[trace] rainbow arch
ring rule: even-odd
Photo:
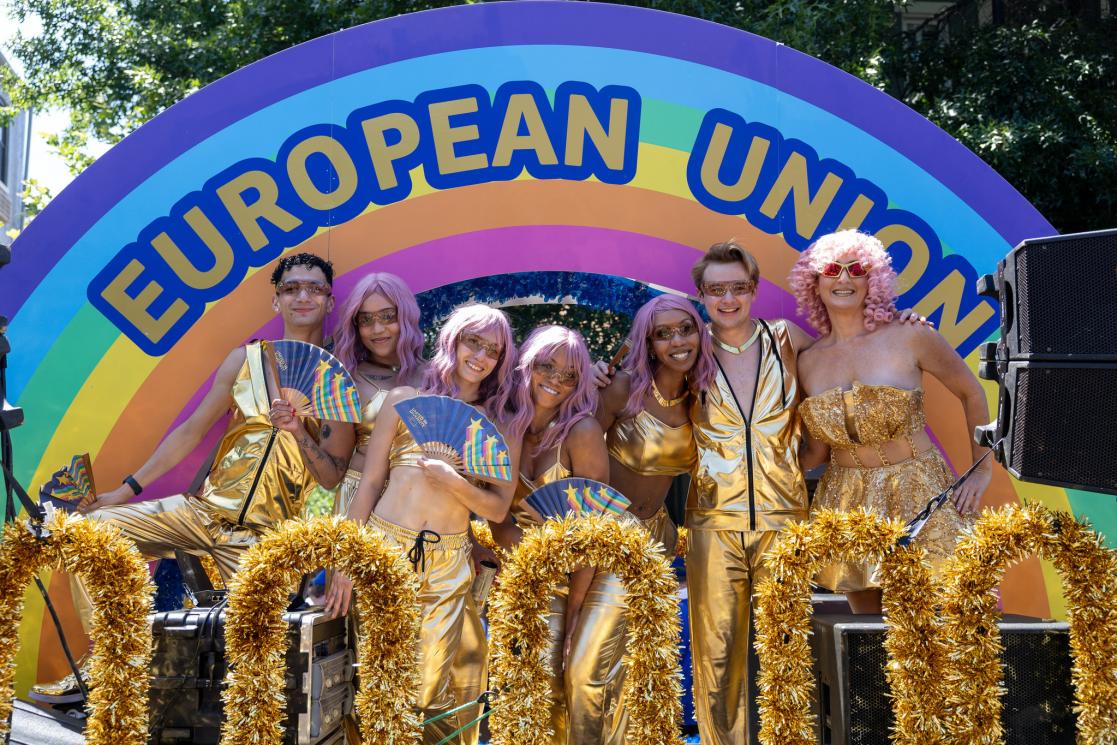
[[[99,483],[114,483],[139,465],[156,443],[196,404],[228,349],[252,337],[276,334],[266,273],[251,268],[195,320],[164,354],[152,356],[89,301],[93,278],[155,221],[170,215],[175,204],[236,163],[273,160],[294,134],[315,126],[338,132],[351,112],[387,100],[413,101],[426,93],[462,85],[480,86],[491,95],[508,82],[530,81],[552,96],[571,80],[597,91],[619,85],[638,94],[639,120],[631,173],[618,184],[595,178],[534,178],[526,172],[449,188],[436,188],[424,167],[413,166],[407,197],[340,216],[284,250],[314,250],[334,261],[341,295],[367,270],[394,271],[419,292],[495,272],[576,271],[623,275],[685,291],[697,247],[734,235],[755,250],[765,274],[757,311],[766,316],[795,316],[784,278],[795,258],[796,201],[788,198],[770,221],[716,211],[686,178],[703,122],[712,110],[726,110],[779,134],[772,151],[782,156],[802,146],[870,188],[942,245],[942,257],[931,256],[920,274],[917,248],[898,240],[891,248],[900,267],[911,267],[906,304],[923,302],[936,266],[946,261],[971,273],[988,271],[1019,239],[1055,232],[1043,217],[975,155],[897,101],[824,63],[762,38],[706,22],[654,11],[611,5],[523,2],[456,7],[403,16],[324,36],[242,69],[172,107],[105,154],[54,201],[15,243],[13,264],[0,273],[0,311],[12,317],[9,398],[27,411],[27,424],[14,433],[19,479],[37,485],[75,452],[90,451]],[[28,594],[19,662],[18,688],[60,672],[53,636],[37,597]],[[1005,583],[1005,608],[1040,615],[1059,615],[1062,600],[1054,574],[1034,560],[1013,569]],[[928,387],[930,427],[953,463],[965,463],[969,440],[940,386]],[[1089,516],[1110,536],[1117,535],[1117,514],[1076,492],[1028,485],[1028,497]],[[211,442],[147,491],[165,495],[184,489]],[[1017,501],[1021,488],[1000,472],[991,491],[1003,502]],[[964,340],[966,352],[996,331],[991,317]],[[939,293],[949,301],[959,294],[951,284]],[[52,577],[51,588],[63,595],[64,582]],[[67,632],[78,632],[75,620],[67,616]]]

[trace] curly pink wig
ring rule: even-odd
[[[877,323],[889,323],[896,315],[895,296],[896,273],[891,266],[891,258],[878,238],[850,229],[824,235],[802,253],[790,273],[788,283],[797,301],[798,312],[806,314],[809,323],[824,336],[832,330],[828,313],[818,293],[819,273],[826,264],[835,261],[847,262],[859,260],[868,267],[868,290],[863,311],[865,328],[875,330]]]
[[[481,384],[477,402],[495,422],[504,423],[508,418],[509,402],[514,389],[512,381],[517,355],[510,324],[506,315],[501,311],[482,304],[472,304],[457,309],[447,319],[440,332],[435,346],[436,352],[428,367],[424,377],[423,390],[428,393],[456,397],[460,391],[454,377],[458,365],[457,344],[462,334],[467,333],[481,334],[495,330],[503,347],[502,352],[495,368]]]
[[[409,380],[412,374],[423,365],[422,353],[424,344],[423,335],[419,327],[420,311],[414,295],[400,277],[389,273],[372,273],[360,280],[346,298],[339,313],[340,327],[334,349],[337,357],[347,369],[354,370],[360,362],[371,360],[371,354],[362,342],[356,324],[356,318],[360,309],[369,296],[378,292],[386,297],[397,309],[399,329],[396,351],[399,363],[399,380]]]
[[[662,294],[645,303],[636,313],[630,335],[630,349],[621,366],[630,376],[630,395],[619,417],[623,419],[634,416],[643,409],[646,396],[651,392],[654,373],[659,361],[655,357],[650,335],[655,325],[655,313],[673,310],[679,310],[687,313],[699,329],[699,344],[695,363],[687,377],[688,388],[695,396],[707,390],[715,374],[715,364],[710,340],[703,321],[690,301],[668,294]]]
[[[514,433],[526,432],[534,413],[534,403],[532,397],[532,373],[535,362],[552,360],[558,351],[564,351],[580,377],[574,389],[559,407],[553,426],[549,427],[537,446],[534,455],[548,450],[564,440],[574,425],[582,419],[595,413],[598,396],[591,359],[584,339],[578,332],[560,325],[544,325],[533,330],[521,345],[519,360],[515,373],[514,415],[508,428]]]

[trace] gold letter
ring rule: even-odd
[[[214,258],[214,266],[206,271],[199,271],[193,263],[188,259],[170,236],[165,231],[152,238],[151,244],[172,270],[187,286],[199,290],[209,289],[217,285],[226,277],[234,262],[234,255],[230,245],[200,208],[196,206],[185,213],[184,219],[209,250]]]
[[[719,175],[732,133],[732,128],[718,121],[711,136],[709,145],[704,154],[699,176],[703,187],[714,198],[729,202],[736,202],[746,199],[755,188],[771,142],[758,136],[753,136],[741,173],[736,182],[732,184],[726,184],[721,181]]]
[[[257,250],[268,244],[268,240],[258,223],[260,219],[266,220],[287,233],[302,225],[299,219],[277,205],[278,187],[270,175],[263,171],[253,170],[240,175],[217,189],[217,195],[228,211],[252,250]],[[244,199],[244,191],[255,189],[259,194],[259,198],[251,204],[247,204]]]
[[[583,154],[584,142],[587,134],[608,169],[619,171],[623,169],[627,129],[628,101],[622,98],[610,99],[609,128],[607,133],[595,114],[586,97],[580,94],[573,94],[569,98],[565,161],[567,165],[578,166],[583,165]]]
[[[925,239],[910,227],[899,224],[893,224],[880,228],[875,235],[882,243],[886,250],[893,244],[899,242],[907,244],[911,250],[911,258],[897,278],[896,283],[897,294],[902,294],[914,286],[927,269],[930,259],[930,251]]]
[[[288,176],[294,189],[303,202],[313,209],[321,211],[337,208],[346,202],[356,192],[358,178],[356,168],[348,153],[339,141],[334,138],[324,135],[310,137],[296,145],[289,153],[286,166]],[[337,174],[338,182],[334,190],[326,192],[319,191],[308,174],[306,161],[313,153],[319,153],[325,156],[330,162]]]
[[[412,118],[402,113],[389,113],[361,122],[379,187],[382,191],[396,187],[398,183],[393,166],[393,162],[414,152],[418,146],[420,137],[418,127]],[[387,144],[385,134],[390,128],[400,132],[400,141],[392,146]]]
[[[790,193],[793,200],[793,214],[796,232],[802,238],[809,239],[813,236],[842,183],[842,179],[834,173],[827,173],[814,197],[810,197],[806,158],[793,150],[790,154],[772,188],[759,210],[762,214],[774,219]]]
[[[540,164],[545,165],[556,165],[558,160],[537,107],[534,96],[527,94],[513,94],[509,99],[492,164],[495,168],[509,165],[514,151],[519,150],[533,150]],[[528,134],[519,135],[521,121],[527,126]]]
[[[863,194],[859,194],[847,212],[847,213],[836,230],[843,230],[860,227],[875,204],[870,198]]]
[[[477,153],[465,156],[456,156],[454,147],[456,143],[475,140],[480,136],[477,124],[469,124],[455,127],[451,126],[449,120],[451,116],[476,112],[478,108],[477,99],[472,97],[461,99],[431,103],[428,108],[435,151],[440,173],[444,175],[485,168],[489,165],[487,157],[484,153]]]
[[[189,306],[181,299],[176,299],[160,318],[153,317],[149,311],[150,306],[163,292],[163,288],[155,282],[149,282],[135,299],[127,294],[127,289],[139,276],[145,267],[137,260],[133,259],[101,293],[102,298],[125,317],[131,324],[153,343],[157,343],[186,312]]]
[[[939,331],[955,349],[963,342],[994,314],[993,309],[985,302],[978,303],[963,319],[959,320],[961,301],[966,289],[966,281],[964,275],[957,270],[953,270],[913,308],[920,315],[928,316],[940,307],[943,311],[939,325]]]

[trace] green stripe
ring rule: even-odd
[[[1114,505],[1115,496],[1070,489],[1065,489],[1072,510],[1075,516],[1089,520],[1095,530],[1104,536],[1106,546],[1112,549],[1117,549],[1117,510]]]

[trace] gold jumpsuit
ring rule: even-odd
[[[421,619],[420,640],[420,666],[421,676],[417,706],[425,720],[455,709],[456,703],[451,684],[451,669],[458,652],[473,576],[471,560],[471,540],[468,533],[438,534],[431,531],[414,531],[387,521],[374,513],[369,516],[368,525],[378,530],[407,554],[418,576]],[[415,467],[423,453],[404,423],[399,420],[389,455],[389,473],[399,467]],[[439,743],[467,722],[460,711],[423,728],[423,743]],[[467,741],[463,733],[449,741],[457,745]]]
[[[598,569],[585,598],[573,636],[566,674],[565,690],[569,711],[569,744],[593,743],[624,745],[627,725],[627,714],[623,699],[624,665],[627,598],[623,582],[613,574]],[[673,476],[691,471],[696,458],[690,422],[675,427],[665,424],[645,409],[633,417],[615,422],[606,435],[607,451],[615,461],[641,476]],[[655,514],[639,522],[670,554],[675,548],[676,529],[662,504]]]
[[[688,546],[687,571],[696,717],[704,744],[731,745],[757,741],[758,731],[756,675],[757,663],[752,642],[751,601],[755,585],[768,574],[761,560],[787,522],[808,518],[807,492],[798,459],[800,439],[797,403],[796,353],[785,320],[776,320],[759,337],[759,364],[753,401],[737,401],[720,366],[713,386],[690,405],[698,459],[687,507]]]
[[[235,379],[231,393],[234,403],[229,424],[220,443],[212,467],[197,496],[185,494],[98,509],[86,515],[87,519],[111,523],[135,544],[145,559],[173,558],[175,548],[197,555],[211,555],[226,582],[237,569],[242,555],[262,533],[286,519],[301,515],[305,496],[316,483],[291,432],[273,429],[269,415],[272,401],[264,378],[266,342],[254,342],[246,346],[246,358]],[[78,614],[88,634],[93,606],[82,580],[71,575],[71,586]],[[317,439],[320,423],[308,418],[303,423],[313,438]]]
[[[845,468],[832,460],[819,483],[812,509],[850,510],[863,507],[883,516],[907,521],[915,516],[929,500],[951,484],[953,478],[939,451],[933,445],[922,453],[917,453],[913,435],[925,427],[922,391],[897,388],[885,385],[863,385],[855,381],[851,390],[832,389],[804,400],[800,410],[811,436],[829,445],[833,451],[847,451],[858,466]],[[953,551],[958,534],[972,525],[972,518],[959,514],[952,502],[947,502],[928,521],[916,541],[928,551],[932,565],[937,568]],[[878,574],[879,564],[859,563],[841,563],[826,567],[817,577],[818,584],[838,592],[849,592],[879,587]],[[872,449],[881,465],[865,466],[858,454],[858,447]],[[897,450],[890,443],[903,446],[904,459],[889,458],[884,449]]]
[[[569,585],[565,581],[554,588],[548,615],[549,638],[547,652],[547,658],[551,672],[551,722],[553,733],[552,742],[556,745],[565,745],[568,741],[568,717],[563,680],[563,647],[566,609],[569,592]],[[519,484],[511,508],[511,513],[517,524],[524,528],[535,527],[541,524],[538,515],[523,504],[523,499],[535,490],[549,483],[571,477],[572,473],[561,461],[561,442],[555,463],[534,480],[527,478],[521,471]]]

